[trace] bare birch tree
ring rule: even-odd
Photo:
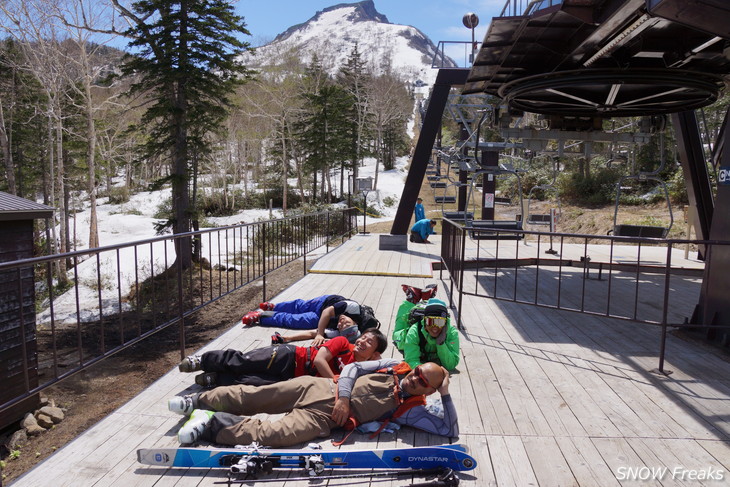
[[[373,189],[377,189],[380,162],[384,159],[383,149],[384,133],[389,124],[398,119],[407,119],[413,108],[413,104],[403,83],[398,77],[388,71],[383,74],[372,77],[368,84],[368,109],[371,116],[375,138],[375,146],[376,162]]]
[[[67,85],[74,96],[70,97],[70,101],[81,100],[77,106],[83,113],[85,121],[85,133],[80,135],[86,142],[87,186],[90,208],[89,235],[88,248],[99,247],[97,208],[97,196],[96,155],[97,151],[96,116],[104,98],[94,95],[93,90],[102,90],[97,86],[105,67],[94,59],[100,60],[99,52],[105,46],[98,42],[99,37],[94,35],[94,30],[108,27],[113,10],[102,2],[90,0],[69,0],[60,2],[56,0],[32,0],[43,10],[52,14],[52,18],[59,23],[59,29],[63,30],[73,49],[66,51],[65,63],[66,69],[62,72],[69,77]]]
[[[46,96],[46,108],[49,124],[49,168],[50,176],[49,199],[58,209],[58,233],[56,224],[51,225],[52,239],[52,249],[62,253],[68,250],[69,239],[65,182],[65,171],[63,155],[64,123],[64,114],[62,109],[64,93],[68,87],[63,58],[59,53],[62,46],[59,40],[58,27],[44,9],[39,9],[37,4],[20,0],[8,0],[0,4],[0,11],[5,22],[1,26],[5,33],[16,40],[26,64],[21,67],[36,77]],[[58,261],[57,275],[60,280],[66,280],[65,262]]]

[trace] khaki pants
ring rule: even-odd
[[[209,428],[209,434],[215,442],[226,445],[249,444],[253,442],[272,447],[290,446],[317,438],[329,436],[332,428],[338,426],[332,421],[331,416],[335,401],[335,383],[330,379],[317,377],[303,376],[286,381],[261,387],[242,385],[220,387],[201,393],[198,399],[200,408],[224,412],[223,414],[215,414]],[[385,415],[397,406],[393,393],[393,377],[385,374],[372,374],[360,378],[353,389],[351,400],[352,415],[361,422],[371,421]],[[259,413],[287,413],[279,420],[264,420],[234,416],[239,415],[250,416]]]

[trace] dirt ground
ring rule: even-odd
[[[151,339],[101,362],[88,371],[79,374],[46,391],[44,395],[66,410],[66,420],[40,436],[31,438],[23,445],[17,458],[6,458],[0,486],[6,485],[30,469],[137,394],[171,369],[180,359],[177,337],[177,328],[159,334],[159,339]],[[259,286],[248,286],[198,311],[188,329],[196,331],[187,336],[188,352],[198,349],[233,326],[246,311],[257,308],[261,298]],[[563,220],[558,230],[567,233],[584,233],[605,235],[613,222],[613,206],[600,209],[563,208]],[[301,262],[295,262],[280,269],[267,278],[268,296],[274,296],[302,277]],[[393,222],[379,222],[375,219],[368,219],[367,230],[373,233],[388,233]],[[666,209],[647,207],[635,210],[635,214],[649,217],[661,214]],[[440,206],[426,204],[427,215],[431,218],[440,218]],[[684,224],[680,223],[672,236],[678,237],[684,233]]]

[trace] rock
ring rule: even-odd
[[[49,405],[50,401],[48,397],[44,396],[41,396],[39,402],[39,407],[43,407]]]
[[[27,429],[30,427],[37,426],[37,422],[35,416],[31,413],[27,413],[22,421],[21,420],[20,426],[25,429]]]
[[[14,433],[7,442],[6,444],[9,451],[13,451],[16,450],[27,441],[28,437],[25,429],[20,429]]]
[[[46,430],[42,427],[37,424],[37,423],[25,429],[26,432],[28,436],[36,436],[41,434],[45,432]]]
[[[43,414],[51,418],[51,419],[54,424],[58,424],[64,420],[64,413],[61,408],[49,406],[41,408],[38,412]]]
[[[45,414],[41,413],[37,413],[36,418],[38,425],[45,429],[48,429],[52,427],[54,423],[51,417]]]

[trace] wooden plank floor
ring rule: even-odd
[[[674,371],[670,376],[656,375],[659,329],[645,325],[465,295],[463,303],[462,360],[452,378],[451,391],[458,408],[461,434],[457,441],[468,445],[479,463],[477,470],[460,474],[462,484],[511,486],[726,485],[730,484],[730,361],[718,351],[669,335],[665,368]],[[13,484],[17,486],[211,486],[227,477],[221,471],[152,468],[136,464],[136,448],[177,446],[175,434],[185,420],[166,410],[167,397],[197,391],[192,374],[182,374],[175,369]],[[439,284],[439,297],[447,298],[448,282],[439,281],[429,272],[438,245],[419,246],[406,252],[377,252],[377,234],[355,238],[316,263],[322,272],[308,274],[274,300],[312,297],[326,293],[339,293],[373,306],[388,336],[402,296],[400,285],[407,282],[420,287],[435,281]],[[442,444],[450,440],[405,428],[372,439],[356,434],[341,448],[382,447]],[[232,348],[248,349],[267,345],[272,329],[257,327],[245,329],[237,323],[205,349]],[[280,486],[313,485],[307,481],[286,481],[301,472],[279,473]],[[652,470],[669,469],[660,479],[638,481],[630,474],[645,475]],[[694,480],[700,475],[717,474],[723,472],[723,480]],[[345,485],[344,481],[324,481],[330,485]],[[384,484],[406,485],[403,479]],[[385,355],[398,356],[391,346]]]

